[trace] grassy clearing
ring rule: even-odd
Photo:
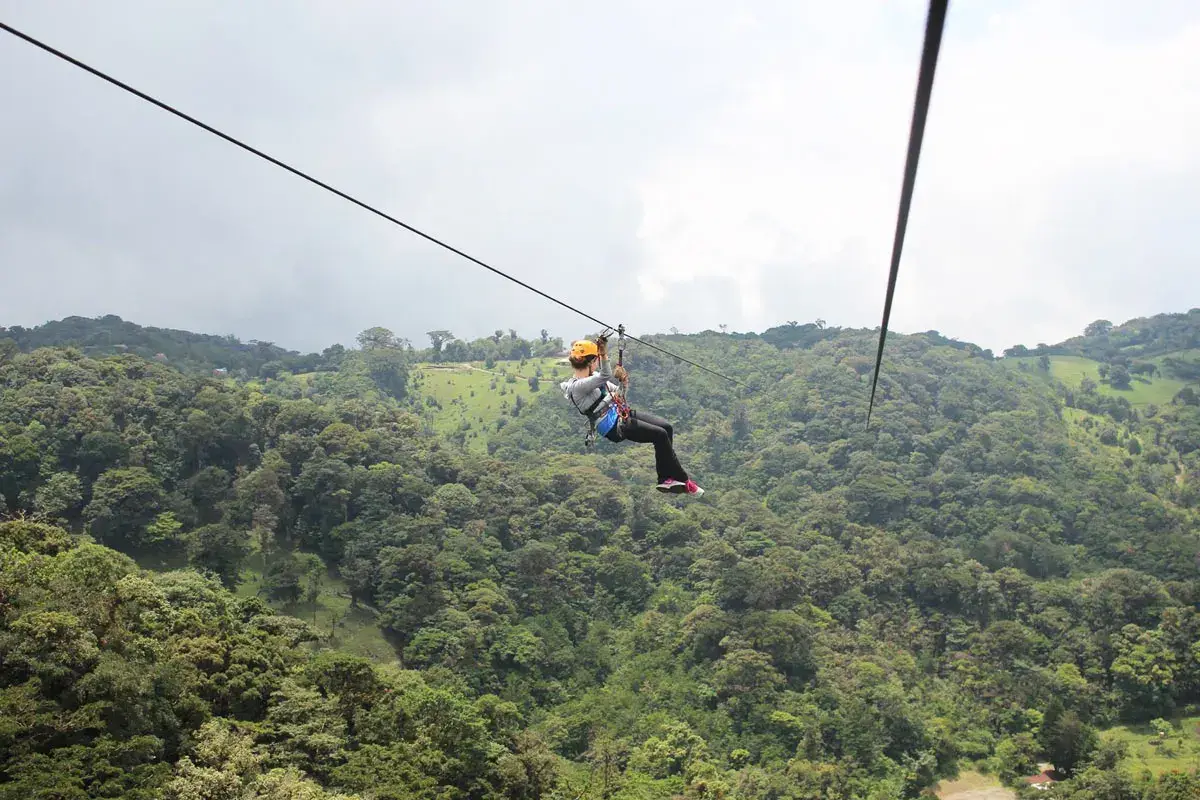
[[[322,638],[320,644],[369,658],[379,663],[396,661],[396,653],[377,627],[374,613],[363,608],[351,609],[345,584],[336,576],[327,573],[323,580],[323,585],[315,603],[300,602],[292,605],[270,603],[279,611],[310,623]],[[261,555],[255,551],[247,560],[242,573],[242,582],[236,589],[237,596],[248,597],[257,595],[262,583],[264,565]]]
[[[1100,736],[1106,741],[1124,741],[1128,747],[1128,756],[1123,765],[1135,774],[1146,768],[1155,775],[1173,770],[1189,771],[1200,769],[1200,715],[1175,719],[1172,734],[1161,742],[1149,725],[1129,726],[1119,726],[1103,731]]]
[[[327,572],[323,578],[320,592],[315,603],[302,602],[290,605],[274,602],[269,604],[278,611],[311,624],[321,638],[315,645],[334,648],[372,659],[379,663],[389,663],[397,660],[396,652],[377,626],[375,614],[370,610],[362,608],[351,609],[348,592],[344,583],[334,574]],[[241,583],[236,587],[235,594],[240,597],[252,597],[257,595],[262,585],[265,564],[256,543],[252,543],[252,551],[245,560],[241,573]],[[182,570],[189,569],[186,556],[177,553],[172,555],[152,554],[138,556],[134,559],[142,569],[154,571]]]
[[[1169,403],[1176,393],[1185,386],[1184,382],[1172,378],[1134,376],[1129,389],[1116,389],[1101,381],[1099,372],[1100,362],[1078,356],[1050,356],[1050,377],[1072,388],[1078,388],[1085,376],[1096,383],[1101,394],[1126,398],[1133,406],[1144,406],[1150,404],[1164,405]],[[1004,359],[1016,365],[1027,364],[1029,373],[1035,375],[1047,375],[1038,366],[1039,359],[1035,357]]]
[[[934,790],[939,800],[1016,800],[1016,795],[1014,791],[1001,785],[996,778],[972,771],[967,771],[960,774],[957,779],[941,781]]]
[[[523,365],[518,361],[498,361],[490,369],[482,362],[446,364],[418,364],[413,371],[416,390],[424,402],[433,401],[434,427],[439,433],[448,434],[465,431],[467,446],[480,451],[486,450],[488,434],[497,430],[497,421],[512,412],[519,397],[526,404],[538,393],[557,390],[557,383],[569,375],[569,367],[554,358],[527,359]],[[536,393],[531,389],[529,378],[537,376],[540,369],[539,388]]]

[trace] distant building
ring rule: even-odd
[[[168,358],[165,354],[160,352],[155,354],[154,360],[161,362],[167,362]]]
[[[215,368],[212,372],[213,376],[218,377],[224,377],[228,375],[228,370],[225,368]]]
[[[1056,780],[1051,770],[1045,770],[1037,775],[1024,778],[1023,781],[1036,789],[1045,790],[1049,788]]]

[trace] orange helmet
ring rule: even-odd
[[[599,351],[596,343],[588,340],[578,340],[572,343],[571,352],[571,356],[575,358],[584,358],[588,356],[597,356]]]

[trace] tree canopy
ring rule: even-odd
[[[456,357],[452,333],[439,330],[432,351],[417,351],[383,327],[363,331],[356,348],[328,348],[315,375],[211,376],[126,352],[101,356],[65,346],[9,352],[0,369],[0,639],[0,796],[386,798],[912,798],[967,763],[1015,780],[1048,759],[1074,797],[1166,797],[1195,788],[1195,777],[1131,777],[1096,732],[1117,723],[1171,719],[1200,703],[1200,517],[1200,407],[1186,403],[1140,409],[1082,386],[1053,385],[998,363],[990,353],[935,333],[891,337],[872,427],[864,426],[875,334],[818,324],[747,334],[670,335],[659,342],[745,382],[747,391],[644,348],[628,351],[632,403],[673,420],[682,460],[710,492],[696,502],[656,494],[650,448],[604,443],[587,452],[578,418],[557,392],[541,391],[489,431],[488,453],[471,452],[435,432],[433,408],[411,372],[416,361]],[[379,662],[346,651],[292,612],[335,586],[373,616],[395,657]],[[513,360],[557,347],[545,330],[532,343],[501,329],[477,346]],[[1099,793],[1125,780],[1130,794]]]

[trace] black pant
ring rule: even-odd
[[[655,448],[656,469],[659,483],[671,478],[684,483],[688,480],[688,475],[681,465],[673,448],[673,427],[667,420],[642,411],[631,411],[629,419],[614,426],[605,437],[616,443],[625,440],[640,443],[653,443]]]

